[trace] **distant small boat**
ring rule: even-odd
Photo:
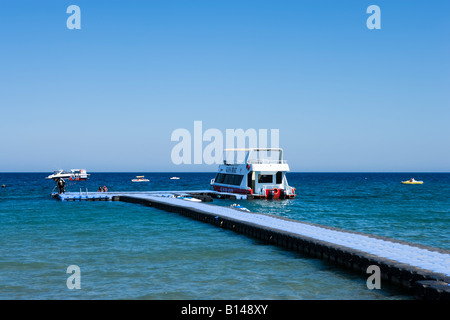
[[[169,179],[173,180],[177,180],[181,178],[177,177],[172,177]]]
[[[423,181],[416,181],[413,177],[412,179],[405,181],[400,182],[403,184],[423,184]]]
[[[136,179],[133,179],[130,181],[135,182],[147,182],[151,181],[149,179],[145,179],[144,176],[136,176]]]

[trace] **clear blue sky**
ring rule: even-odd
[[[0,171],[52,171],[58,169],[85,168],[89,171],[216,171],[216,165],[173,165],[170,156],[175,143],[169,139],[176,128],[193,129],[193,121],[202,120],[204,128],[280,129],[280,141],[292,171],[450,171],[450,1],[366,1],[166,0],[142,1],[57,0],[51,1],[3,1],[0,12]],[[68,30],[66,8],[72,3],[81,7],[81,30]],[[373,3],[381,8],[381,30],[368,30],[366,8]]]

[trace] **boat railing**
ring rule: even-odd
[[[282,160],[262,159],[250,159],[246,162],[249,164],[287,164],[287,162],[286,160]]]
[[[261,194],[265,194],[267,190],[276,189],[280,189],[280,185],[272,184],[270,185],[264,185],[260,188],[260,192]],[[295,193],[295,188],[292,187],[287,184],[287,181],[285,181],[285,182],[281,188],[282,189],[284,189],[287,193],[291,194]]]
[[[279,185],[273,184],[269,185],[263,185],[261,189],[262,189],[262,193],[265,193],[267,189],[268,190],[276,188],[280,188]]]
[[[280,188],[280,185],[282,184],[270,184],[268,185],[263,185],[263,189],[267,189]]]

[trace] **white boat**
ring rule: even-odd
[[[238,209],[243,211],[250,212],[250,210],[238,204],[234,204],[230,206],[233,208]]]
[[[63,179],[68,179],[72,181],[76,181],[85,180],[91,175],[87,173],[85,169],[72,169],[69,171],[59,170],[54,172],[54,173],[46,177],[46,179],[50,179],[57,180],[62,178]]]
[[[211,179],[211,185],[215,191],[244,194],[248,194],[253,196],[253,198],[270,199],[279,199],[294,198],[296,195],[296,189],[288,185],[286,174],[289,170],[289,166],[283,158],[283,150],[280,148],[251,148],[249,149],[225,149],[225,153],[232,153],[232,157],[224,155],[224,163],[219,166],[215,179]]]
[[[177,196],[178,199],[182,199],[187,201],[198,202],[203,202],[199,199],[187,196]]]
[[[178,180],[181,178],[177,177],[171,177],[170,180]]]
[[[151,181],[149,179],[145,179],[145,176],[136,176],[136,179],[133,179],[130,181],[135,182],[147,182]]]

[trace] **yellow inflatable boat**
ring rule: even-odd
[[[423,181],[417,181],[412,179],[412,180],[403,181],[400,183],[405,184],[423,184]]]

